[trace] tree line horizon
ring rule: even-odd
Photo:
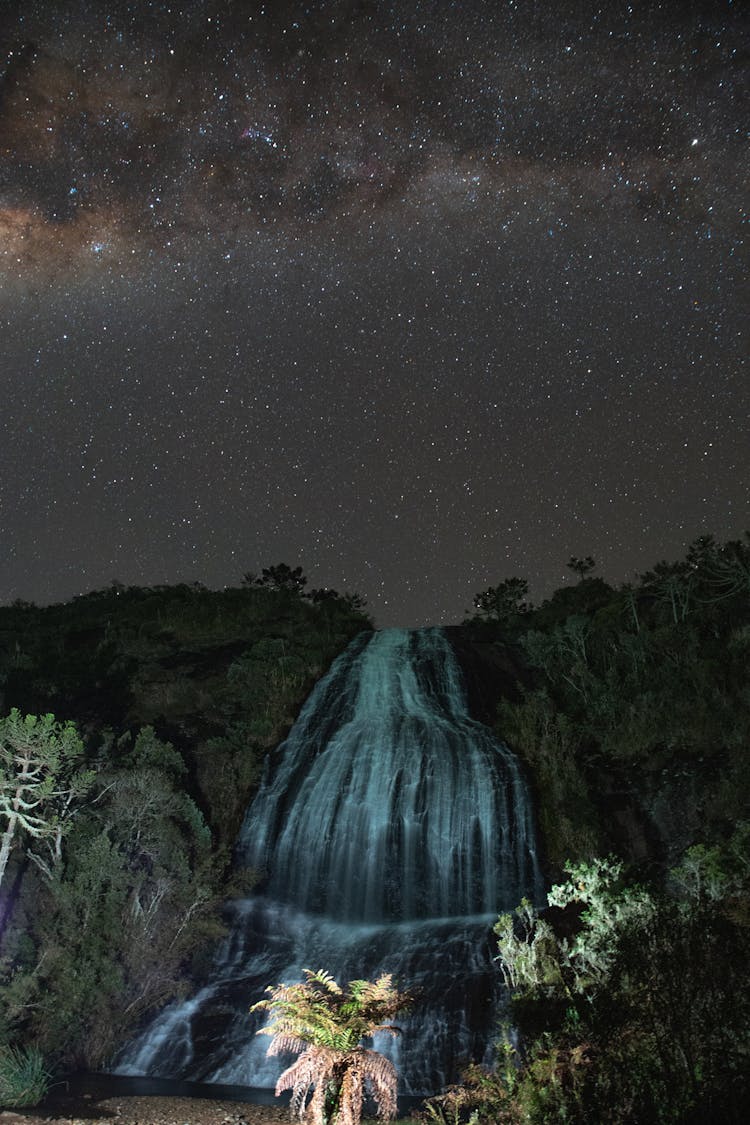
[[[666,594],[674,608],[678,602],[681,614],[690,600],[690,587],[700,574],[705,580],[707,568],[713,572],[713,598],[720,600],[748,581],[750,550],[750,529],[740,537],[721,543],[711,534],[703,534],[689,542],[685,557],[673,561],[661,560],[649,570],[635,573],[633,581],[624,581],[613,587],[597,574],[595,581],[624,592],[631,601],[638,590],[642,596],[658,598]],[[356,591],[340,592],[332,587],[311,587],[302,565],[291,566],[285,561],[242,574],[237,588],[227,584],[214,591],[199,580],[151,584],[124,584],[115,577],[106,585],[78,594],[63,602],[40,603],[19,597],[7,603],[0,603],[0,608],[43,609],[84,599],[120,595],[129,591],[157,592],[178,589],[211,592],[235,589],[262,589],[299,597],[314,604],[337,602],[357,612],[363,612],[368,606],[367,597]],[[569,587],[563,583],[537,605],[529,599],[530,583],[524,576],[512,575],[473,596],[474,615],[469,609],[464,612],[464,621],[473,617],[490,621],[505,622],[544,606]],[[599,564],[592,555],[570,555],[565,565],[581,582],[592,577]]]

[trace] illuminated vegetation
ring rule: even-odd
[[[526,764],[534,790],[552,890],[546,908],[525,904],[498,924],[500,963],[513,996],[512,1019],[521,1039],[504,1039],[492,1074],[472,1066],[466,1082],[431,1102],[426,1113],[436,1122],[535,1122],[740,1123],[750,1099],[747,980],[750,969],[750,842],[747,801],[750,784],[750,539],[723,544],[704,536],[676,563],[659,563],[633,583],[615,588],[593,574],[589,556],[569,561],[578,580],[533,608],[524,579],[507,579],[475,598],[476,615],[461,629],[461,646],[498,653],[517,682],[499,701],[495,728]],[[146,1014],[200,976],[207,951],[220,931],[219,901],[252,882],[252,873],[231,871],[230,852],[265,753],[283,737],[311,686],[358,630],[370,627],[359,600],[307,589],[298,569],[281,566],[247,577],[238,589],[212,592],[196,585],[151,589],[111,587],[58,607],[0,607],[0,676],[3,746],[0,832],[9,852],[2,882],[0,954],[0,1050],[9,1066],[39,1049],[52,1068],[99,1066]],[[25,730],[57,750],[40,768],[38,792],[18,785],[24,764],[13,748]]]
[[[259,1033],[272,1035],[268,1055],[295,1053],[300,1057],[278,1078],[276,1094],[288,1089],[292,1091],[292,1109],[302,1120],[307,1114],[314,1125],[359,1125],[366,1088],[372,1093],[381,1118],[390,1118],[396,1115],[397,1073],[392,1063],[376,1051],[364,1047],[361,1042],[377,1033],[398,1034],[398,1029],[389,1022],[408,1005],[410,998],[394,986],[390,975],[384,975],[375,981],[357,980],[350,982],[345,992],[327,972],[305,970],[305,980],[301,983],[271,987],[268,998],[258,1002],[251,1010],[265,1009],[271,1012],[271,1023]]]

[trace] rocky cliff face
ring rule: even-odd
[[[501,699],[518,700],[521,694],[520,687],[531,683],[530,672],[518,647],[512,644],[478,639],[469,628],[461,626],[449,626],[444,630],[460,664],[464,676],[470,713],[479,721],[493,727],[497,724],[498,710]]]

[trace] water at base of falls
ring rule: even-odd
[[[326,969],[340,982],[391,972],[399,986],[416,996],[412,1013],[399,1021],[404,1035],[373,1044],[396,1062],[404,1094],[432,1093],[456,1079],[467,1061],[485,1059],[495,1034],[500,990],[491,929],[499,911],[514,907],[523,895],[539,898],[541,887],[528,794],[514,756],[468,715],[459,669],[445,634],[439,629],[393,630],[358,637],[312,692],[247,814],[238,848],[242,861],[267,874],[258,894],[228,907],[230,926],[207,983],[194,997],[169,1007],[122,1053],[114,1072],[271,1087],[289,1060],[265,1057],[269,1038],[255,1034],[265,1017],[247,1011],[269,985],[301,979],[303,968]]]

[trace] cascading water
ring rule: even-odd
[[[141,1074],[261,1087],[274,1085],[284,1062],[264,1057],[268,1038],[255,1035],[261,1017],[248,1015],[248,1008],[270,984],[301,979],[303,968],[324,969],[341,981],[392,972],[399,986],[418,995],[412,1015],[401,1021],[404,1037],[375,1044],[397,1062],[404,1093],[432,1093],[454,1079],[463,1063],[484,1056],[494,1033],[499,975],[492,964],[491,926],[499,911],[514,907],[523,895],[539,898],[541,886],[528,793],[514,755],[468,714],[458,664],[441,629],[390,629],[358,637],[313,690],[286,742],[276,751],[266,779],[245,818],[238,849],[241,860],[264,876],[258,894],[231,905],[231,928],[216,957],[209,983],[191,999],[168,1007],[123,1054],[116,1069],[119,1074]]]

